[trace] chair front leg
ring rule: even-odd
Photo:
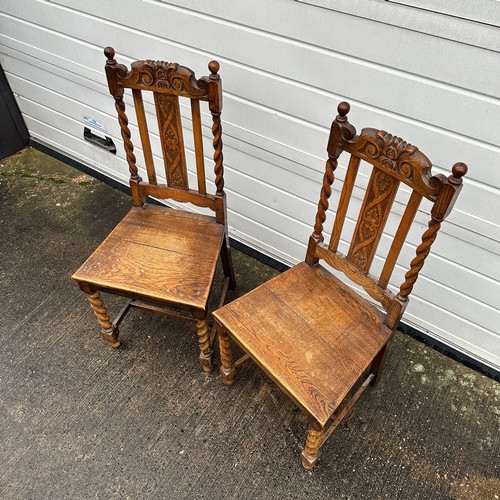
[[[110,344],[112,348],[117,348],[121,345],[121,341],[118,338],[119,332],[118,327],[113,325],[110,320],[110,318],[98,291],[91,292],[86,292],[90,304],[101,327],[101,336]]]
[[[224,327],[217,325],[221,363],[220,372],[224,385],[232,385],[236,374],[236,370],[234,364],[231,346],[230,339]]]
[[[301,454],[301,461],[304,468],[308,470],[312,469],[315,465],[319,457],[319,450],[322,444],[322,440],[323,430],[318,428],[316,424],[309,423],[307,432],[306,443],[305,447]]]
[[[202,367],[204,372],[209,373],[213,371],[213,365],[212,361],[213,353],[211,346],[210,334],[209,329],[208,321],[206,318],[202,319],[197,319],[197,330],[199,346],[200,350],[199,361]]]

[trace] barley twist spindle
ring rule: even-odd
[[[233,368],[233,359],[231,346],[229,336],[224,332],[219,332],[219,346],[221,361],[222,366],[227,369]]]
[[[318,210],[316,216],[314,228],[313,238],[318,241],[322,240],[323,223],[326,221],[326,212],[329,206],[329,197],[331,196],[332,190],[331,186],[334,180],[334,172],[337,167],[337,158],[329,158],[326,163],[326,167],[320,196],[320,200],[318,203]]]
[[[429,227],[422,236],[422,243],[417,247],[416,256],[412,261],[410,265],[410,269],[405,276],[405,281],[401,286],[397,297],[401,300],[406,300],[410,294],[417,279],[420,271],[422,269],[424,262],[430,251],[431,246],[435,240],[441,225],[439,221],[432,219],[428,225]]]
[[[214,153],[213,157],[215,164],[214,168],[215,178],[215,182],[217,190],[216,193],[218,195],[222,195],[224,191],[223,169],[222,136],[222,128],[220,114],[212,113],[213,118],[212,133],[214,137],[213,141]]]
[[[121,130],[121,135],[124,142],[124,146],[126,153],[131,179],[136,181],[139,179],[138,170],[136,163],[136,158],[133,152],[133,144],[131,140],[131,133],[128,124],[128,118],[125,112],[125,104],[122,98],[115,98],[115,107],[118,115],[118,119]]]
[[[317,430],[310,425],[307,432],[306,444],[304,449],[302,453],[302,462],[303,466],[307,469],[313,468],[319,456],[319,450],[321,443],[322,431]]]
[[[100,297],[100,293],[96,291],[92,293],[86,294],[92,309],[101,327],[101,334],[104,339],[110,343],[111,347],[116,348],[120,346],[121,342],[118,338],[119,332],[118,328],[111,323],[109,316],[102,300]]]
[[[109,330],[113,327],[109,316],[102,300],[99,292],[94,292],[94,293],[86,295],[94,312],[99,323],[104,330]]]
[[[209,331],[208,322],[205,318],[204,320],[197,320],[197,330],[199,346],[201,351],[205,353],[209,352],[211,348]]]

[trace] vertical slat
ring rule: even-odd
[[[154,96],[157,113],[159,133],[161,142],[167,182],[168,186],[184,189],[188,189],[188,181],[181,120],[179,101],[177,96],[158,92],[154,92]]]
[[[155,170],[148,129],[144,108],[141,90],[136,89],[132,89],[133,98],[137,117],[143,152],[149,183],[156,185],[157,183]]]
[[[388,284],[397,260],[414,218],[423,196],[415,191],[413,191],[399,225],[388,254],[381,274],[378,283],[381,288],[386,289]]]
[[[361,159],[351,154],[341,195],[338,206],[329,246],[329,250],[336,252],[337,250],[344,223],[348,208],[350,199],[355,181]]]
[[[198,189],[199,193],[205,195],[206,193],[206,187],[204,163],[203,145],[203,141],[200,109],[199,100],[195,99],[191,99],[191,106],[193,130],[197,174],[198,184]]]
[[[365,195],[347,257],[348,260],[364,273],[368,273],[372,262],[395,196],[399,185],[399,180],[389,174],[384,172],[374,166]]]

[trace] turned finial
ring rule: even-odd
[[[108,59],[107,63],[110,64],[112,64],[117,61],[114,60],[115,52],[114,48],[110,46],[107,46],[104,50],[104,54],[107,58]]]
[[[219,78],[218,72],[220,68],[220,63],[219,65],[218,61],[213,60],[209,62],[208,67],[211,73],[210,77],[211,79],[215,79]]]
[[[344,101],[339,104],[337,109],[339,114],[337,117],[337,121],[340,122],[346,122],[347,120],[346,116],[349,112],[350,111],[350,107],[349,103]]]
[[[458,162],[453,165],[452,170],[452,176],[449,176],[449,181],[454,184],[461,184],[462,182],[462,178],[468,171],[468,167],[465,163],[461,162]]]

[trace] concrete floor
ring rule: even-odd
[[[0,163],[0,267],[2,307],[0,365],[0,499],[82,499],[99,498],[164,499],[296,498],[411,499],[450,498],[491,500],[500,498],[499,459],[500,385],[402,334],[396,334],[381,383],[376,389],[369,389],[324,447],[318,466],[311,473],[301,468],[298,456],[305,438],[305,419],[255,365],[246,364],[233,388],[223,387],[216,374],[204,375],[196,363],[197,347],[194,325],[137,311],[131,312],[121,326],[123,346],[114,352],[100,337],[95,319],[83,295],[69,277],[130,208],[129,197],[35,150],[28,149]],[[239,252],[234,252],[239,295],[271,277],[277,272]],[[107,303],[115,313],[123,300],[110,297]]]

